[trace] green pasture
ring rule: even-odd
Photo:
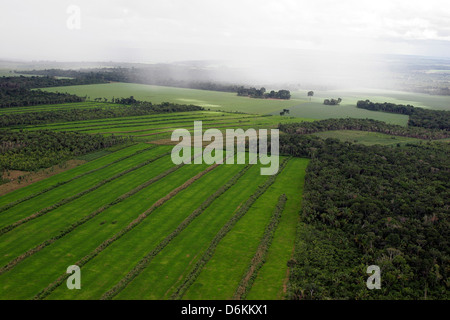
[[[212,110],[235,111],[260,114],[266,114],[304,102],[306,99],[300,98],[287,101],[263,99],[255,99],[244,97],[238,97],[236,93],[189,89],[149,85],[126,83],[110,83],[108,84],[87,85],[45,88],[41,90],[56,92],[65,92],[82,96],[87,96],[92,100],[95,98],[107,98],[107,99],[133,96],[136,100],[150,101],[156,104],[163,102],[169,102],[181,104],[188,104],[197,105]]]
[[[342,141],[347,141],[367,145],[372,145],[376,144],[385,145],[393,145],[411,143],[416,143],[423,142],[424,140],[413,138],[408,137],[396,136],[375,132],[360,131],[352,130],[339,130],[337,131],[330,131],[314,133],[314,135],[323,138],[323,139],[332,138],[338,139]]]

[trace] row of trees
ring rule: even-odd
[[[86,99],[74,95],[63,93],[55,93],[47,92],[39,90],[30,90],[21,88],[19,89],[0,89],[0,108],[20,107],[25,106],[30,106],[46,104],[59,104],[77,102],[82,102]]]
[[[422,127],[432,129],[450,130],[450,112],[442,110],[434,110],[415,107],[411,105],[394,104],[385,102],[383,103],[375,103],[368,100],[363,101],[357,101],[357,107],[360,108],[375,111],[379,111],[400,114],[408,115],[409,119],[408,126]]]
[[[283,90],[275,91],[273,90],[267,93],[265,88],[263,87],[259,89],[252,87],[251,88],[239,87],[237,91],[237,95],[240,96],[244,96],[253,98],[270,99],[281,99],[288,100],[292,97],[289,90]]]
[[[303,197],[302,221],[298,229],[298,235],[294,258],[289,262],[290,272],[289,294],[292,299],[449,299],[448,283],[450,274],[450,225],[448,200],[450,196],[450,147],[447,143],[430,142],[419,144],[409,144],[404,147],[366,146],[344,142],[329,138],[325,140],[316,137],[293,134],[280,135],[280,153],[312,158],[306,174]],[[382,281],[382,290],[368,290],[365,285],[367,277],[366,268],[370,265],[377,265],[381,267]]]
[[[81,102],[85,100],[85,98],[65,93],[54,93],[37,90],[30,90],[36,88],[68,85],[85,84],[90,83],[95,80],[89,79],[58,79],[51,77],[40,77],[32,76],[30,77],[20,76],[18,77],[0,77],[0,108],[31,106],[43,104],[55,104],[75,102]]]

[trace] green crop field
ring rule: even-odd
[[[291,159],[269,185],[270,177],[259,175],[260,165],[237,165],[225,164],[216,166],[198,165],[175,166],[170,159],[171,146],[159,146],[143,143],[138,143],[105,154],[75,168],[7,194],[0,199],[0,299],[102,299],[130,273],[135,272],[136,279],[117,289],[111,297],[121,299],[170,299],[228,221],[235,216],[241,206],[256,197],[257,201],[244,211],[242,219],[228,231],[231,236],[247,231],[254,244],[258,242],[279,195],[285,193],[290,197],[289,204],[282,216],[281,231],[276,234],[274,241],[277,254],[283,255],[284,263],[270,251],[268,257],[269,269],[262,269],[261,278],[273,277],[272,291],[279,295],[285,280],[286,264],[293,249],[296,214],[300,208],[300,202],[293,196],[301,194],[306,160]],[[70,290],[65,286],[66,268],[74,264],[80,265],[82,270],[82,290]],[[246,255],[253,256],[255,246],[242,246],[236,238],[232,244],[247,248]],[[286,185],[286,179],[295,176],[297,183]],[[244,261],[235,271],[237,277],[245,265]],[[274,263],[282,267],[278,271],[269,267]],[[223,246],[219,240],[218,255]],[[259,190],[265,190],[260,195],[254,196]],[[260,297],[269,297],[264,292]],[[219,294],[210,298],[221,298]],[[145,260],[150,254],[151,260]]]
[[[106,99],[134,96],[136,100],[151,101],[152,103],[171,102],[181,104],[191,104],[201,106],[207,109],[212,109],[227,111],[239,111],[249,113],[266,114],[280,110],[300,103],[306,101],[306,99],[295,99],[289,101],[261,99],[254,99],[243,97],[238,97],[235,93],[200,90],[168,87],[127,83],[110,83],[108,84],[86,85],[62,87],[45,88],[41,90],[53,92],[66,92],[82,96],[87,96],[92,100],[96,98],[108,98]]]

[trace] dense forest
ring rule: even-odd
[[[138,116],[163,113],[195,111],[204,110],[200,107],[191,105],[181,105],[165,102],[154,106],[151,102],[136,101],[132,97],[117,99],[118,103],[127,102],[134,103],[130,106],[120,105],[116,107],[106,107],[102,108],[100,103],[98,108],[90,108],[86,109],[78,108],[50,111],[30,112],[5,114],[0,117],[0,127],[5,127],[40,124],[59,122],[88,120],[108,118],[113,118],[133,116]]]
[[[29,77],[21,76],[19,77],[0,77],[0,108],[14,107],[29,106],[45,104],[55,104],[75,102],[81,102],[85,100],[85,98],[65,93],[56,93],[46,92],[39,90],[30,90],[36,88],[64,85],[84,84],[82,83],[84,82],[76,79],[56,79],[49,77]]]
[[[281,99],[288,100],[292,97],[289,90],[283,90],[266,92],[266,89],[263,87],[259,89],[252,87],[251,88],[239,87],[237,91],[237,95],[239,96],[243,96],[252,98],[269,99]]]
[[[357,107],[360,108],[375,111],[379,111],[393,113],[408,115],[409,119],[408,126],[421,127],[429,129],[433,129],[450,130],[450,112],[442,110],[433,110],[416,107],[409,105],[405,105],[389,103],[375,103],[368,100],[363,101],[357,101]]]
[[[51,80],[45,81],[41,80],[43,85],[35,87],[61,86],[113,82],[137,83],[155,85],[206,90],[226,92],[235,92],[240,96],[245,96],[253,98],[270,99],[280,99],[289,100],[291,95],[289,90],[283,90],[266,92],[266,88],[246,88],[241,85],[217,82],[218,81],[206,81],[190,80],[198,78],[194,76],[196,71],[188,70],[184,70],[185,76],[188,80],[176,80],[171,76],[172,72],[176,73],[178,78],[184,78],[169,66],[151,66],[144,68],[109,68],[85,70],[69,70],[55,69],[24,71],[19,72],[23,74],[38,75]],[[68,79],[57,79],[57,77],[65,77]]]
[[[393,135],[417,138],[422,139],[438,139],[449,138],[450,134],[448,130],[430,129],[419,127],[405,127],[398,125],[387,124],[387,123],[381,121],[370,119],[343,118],[341,119],[329,119],[311,122],[305,122],[285,124],[280,124],[279,129],[288,133],[305,134],[309,134],[317,132],[337,130],[355,130],[376,132]]]
[[[21,131],[0,130],[0,137],[1,141],[0,150],[0,171],[12,170],[35,171],[42,168],[47,168],[51,166],[80,155],[128,141],[129,137],[113,136],[115,135],[107,136],[86,134],[75,132],[57,132],[48,130],[28,131],[19,130]]]
[[[426,143],[401,147],[366,146],[341,142],[335,139],[324,139],[294,134],[280,135],[280,153],[312,158],[306,174],[302,214],[302,221],[299,226],[295,254],[290,263],[290,298],[296,299],[449,299],[450,253],[449,249],[450,229],[449,213],[450,185],[450,146],[444,143]],[[381,290],[369,290],[365,287],[366,269],[368,265],[377,265],[381,267],[382,281]]]

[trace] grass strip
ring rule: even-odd
[[[8,210],[17,205],[21,203],[32,199],[49,191],[87,175],[103,169],[108,167],[119,162],[132,157],[141,153],[145,151],[148,151],[155,148],[157,146],[151,146],[151,147],[139,150],[132,154],[123,157],[118,159],[98,168],[91,170],[76,176],[65,181],[59,182],[53,185],[38,192],[12,202],[1,207],[0,208],[0,213],[4,211]],[[122,150],[120,149],[114,152]]]
[[[161,206],[177,194],[188,187],[203,176],[220,165],[221,164],[214,164],[209,167],[188,180],[180,186],[171,191],[170,193],[157,201],[148,209],[141,214],[126,227],[121,230],[113,236],[106,240],[94,250],[76,263],[75,264],[80,268],[94,258],[115,241],[119,239],[138,225],[156,209]],[[64,274],[44,289],[35,296],[33,300],[39,300],[43,299],[51,293],[69,277],[69,274]]]
[[[101,298],[101,300],[110,300],[126,287],[127,285],[143,271],[157,254],[162,250],[197,217],[201,214],[219,197],[231,187],[247,172],[251,165],[248,165],[229,180],[226,184],[221,187],[213,194],[209,197],[195,210],[169,235],[162,241],[149,253],[145,257],[141,259],[135,267],[111,289],[104,294]]]
[[[284,168],[289,160],[290,159],[284,159],[280,165],[278,173],[269,177],[265,182],[258,187],[258,188],[239,209],[235,215],[221,228],[215,237],[211,242],[208,248],[196,264],[189,275],[187,276],[185,280],[174,292],[170,299],[175,300],[181,299],[185,293],[198,277],[204,267],[214,254],[216,248],[219,243],[235,225],[247,212],[253,204],[275,181],[277,176]]]
[[[170,154],[172,152],[167,152],[139,164],[129,169],[123,171],[113,176],[102,181],[90,188],[80,192],[70,197],[66,198],[51,206],[45,208],[29,216],[17,221],[14,223],[5,227],[0,230],[0,236],[4,235],[17,227],[37,218],[42,216],[58,208],[59,207],[77,199],[84,195],[89,193],[114,180],[119,178],[124,175],[136,170],[153,162],[165,156]]]
[[[272,242],[274,234],[279,222],[287,200],[286,194],[282,194],[279,198],[278,202],[273,213],[270,221],[266,228],[263,236],[258,247],[254,256],[251,261],[246,273],[245,273],[240,282],[233,297],[234,300],[241,300],[245,299],[257,276],[258,272],[265,262],[265,259]]]

